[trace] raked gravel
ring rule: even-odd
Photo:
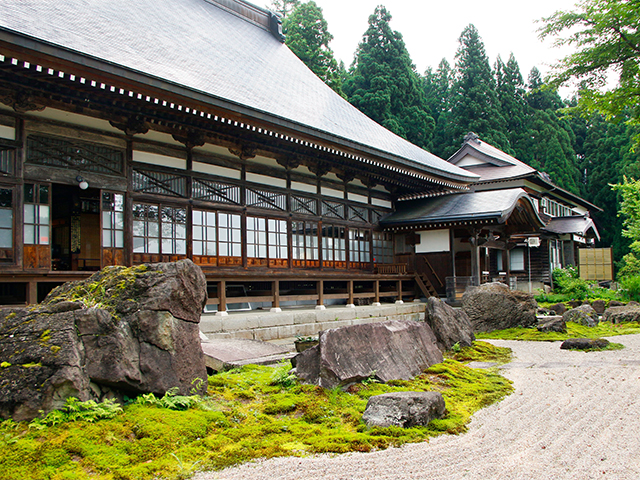
[[[640,480],[640,334],[608,338],[614,342],[625,344],[623,351],[584,352],[560,350],[560,342],[490,341],[495,345],[509,347],[514,351],[514,360],[503,368],[503,374],[514,382],[515,392],[500,402],[478,412],[473,416],[468,432],[460,435],[443,435],[426,442],[369,453],[312,456],[306,458],[286,457],[254,462],[221,471],[200,473],[193,480],[296,480],[467,479],[471,480],[546,479],[603,479]]]

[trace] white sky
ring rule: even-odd
[[[552,38],[543,42],[539,40],[536,31],[539,26],[534,21],[551,15],[558,10],[572,10],[576,0],[535,0],[525,2],[521,0],[360,0],[314,0],[322,8],[330,32],[335,38],[330,44],[338,61],[343,60],[347,69],[353,60],[357,46],[368,26],[368,18],[379,4],[383,4],[392,15],[391,28],[401,33],[417,71],[422,74],[429,65],[435,70],[442,58],[446,58],[453,67],[461,31],[472,22],[481,34],[492,67],[499,54],[506,63],[512,51],[519,64],[525,83],[532,67],[537,66],[544,76],[553,62],[569,53],[572,49],[554,47]]]

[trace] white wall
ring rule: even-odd
[[[420,243],[415,245],[416,253],[420,253],[443,252],[450,251],[449,230],[447,229],[442,229],[438,230],[434,230],[417,232],[420,236]]]

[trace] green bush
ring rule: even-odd
[[[575,267],[569,266],[564,269],[558,268],[553,270],[552,275],[554,286],[554,292],[567,295],[572,299],[583,300],[589,295],[590,289],[589,284],[585,281],[579,278],[578,270]]]
[[[640,275],[636,276],[632,276],[626,277],[621,279],[621,283],[623,288],[623,295],[629,300],[640,302]]]

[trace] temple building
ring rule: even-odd
[[[276,309],[286,302],[324,304],[328,302],[379,302],[381,297],[400,301],[417,293],[414,271],[395,256],[412,247],[404,234],[382,229],[379,220],[393,212],[401,198],[413,195],[438,195],[467,191],[478,175],[441,159],[399,137],[369,119],[324,84],[285,46],[277,15],[242,0],[135,0],[72,0],[62,3],[28,0],[0,4],[0,305],[39,302],[57,284],[85,277],[105,266],[191,259],[207,274],[211,307],[226,313],[228,294],[240,302],[266,303]]]
[[[459,292],[468,284],[497,279],[519,286],[524,282],[549,283],[552,267],[576,263],[576,248],[589,245],[599,235],[587,212],[598,208],[555,186],[548,177],[470,134],[448,162],[402,139],[365,116],[316,77],[285,45],[278,15],[242,0],[135,0],[68,0],[62,4],[28,0],[0,4],[0,305],[35,303],[62,282],[83,278],[104,267],[191,259],[202,268],[208,280],[209,308],[226,314],[230,303],[279,309],[284,305],[343,303],[375,303]]]

